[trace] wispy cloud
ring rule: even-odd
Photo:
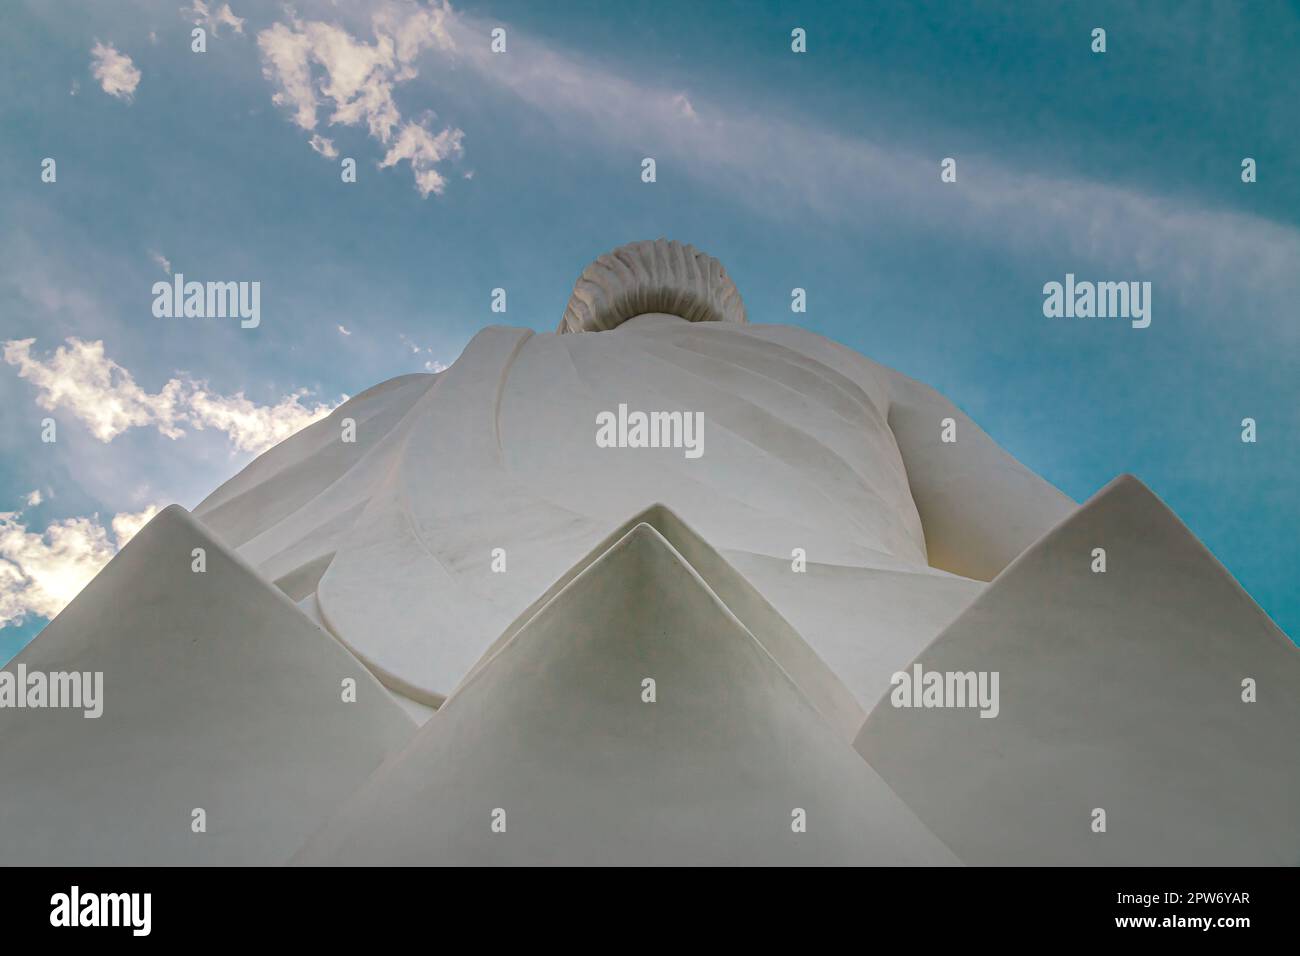
[[[219,36],[219,28],[223,25],[229,26],[238,34],[242,34],[245,20],[234,14],[229,3],[223,3],[218,7],[214,6],[211,10],[205,0],[195,0],[188,14],[193,17],[194,25],[202,26],[215,36]]]
[[[698,116],[688,96],[685,93],[674,95],[672,102],[681,116],[686,119],[693,120],[698,120]]]
[[[399,333],[399,338],[403,345],[413,356],[430,355],[435,354],[432,346],[427,347],[419,345],[404,333]],[[428,358],[423,361],[423,367],[425,371],[435,373],[446,370],[449,366],[437,358]]]
[[[99,83],[105,93],[127,102],[131,101],[141,79],[141,73],[128,55],[121,53],[111,44],[104,44],[97,41],[91,50],[91,66],[92,74]]]
[[[329,110],[328,123],[348,126],[363,125],[371,137],[388,148],[379,165],[383,169],[404,161],[410,164],[418,191],[424,197],[442,194],[447,181],[436,166],[463,151],[463,132],[450,126],[435,134],[423,121],[404,120],[393,98],[394,88],[418,76],[414,62],[422,51],[433,48],[451,50],[451,39],[445,25],[453,15],[448,6],[437,4],[427,7],[400,7],[385,5],[372,17],[373,43],[356,38],[340,25],[291,17],[258,33],[257,40],[263,59],[263,74],[274,85],[273,103],[290,109],[293,123],[314,134],[309,141],[313,149],[329,157],[337,156],[332,141],[315,132],[320,109]]]
[[[309,139],[309,143],[313,150],[328,158],[338,158],[338,151],[333,142],[333,140],[314,133]]]
[[[774,114],[758,113],[646,82],[550,47],[512,29],[509,56],[492,55],[487,37],[493,24],[458,13],[446,21],[456,62],[471,69],[486,82],[508,90],[530,108],[553,119],[567,134],[594,138],[617,150],[626,150],[630,164],[649,154],[681,175],[705,182],[775,219],[807,214],[836,226],[949,237],[1024,256],[1048,250],[1078,259],[1079,264],[1161,280],[1162,294],[1213,308],[1262,301],[1277,307],[1300,298],[1300,231],[1262,218],[1181,198],[1042,171],[987,155],[959,155],[960,183],[943,184],[939,177],[940,155],[927,155],[895,138],[851,136]],[[1290,322],[1288,334],[1300,334],[1300,327]]]
[[[70,338],[44,361],[31,353],[35,339],[13,340],[4,343],[3,361],[18,368],[18,375],[38,389],[37,405],[48,411],[66,410],[83,423],[94,437],[105,443],[133,427],[152,427],[170,439],[183,437],[185,427],[222,431],[238,451],[260,452],[328,414],[336,405],[325,404],[305,405],[302,400],[308,393],[301,389],[268,406],[255,403],[240,392],[226,396],[211,391],[206,383],[186,375],[171,378],[158,392],[150,393],[136,382],[133,375],[106,355],[103,342]]]
[[[150,254],[153,261],[168,275],[172,275],[172,265],[169,259],[160,253],[155,251]]]
[[[434,136],[426,127],[412,123],[404,126],[379,165],[383,168],[391,167],[402,161],[409,162],[413,171],[417,189],[423,198],[431,194],[442,194],[446,184],[444,176],[436,169],[436,165],[445,159],[462,153],[463,132],[459,129],[446,128]]]

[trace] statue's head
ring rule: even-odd
[[[673,316],[692,322],[712,321],[745,323],[747,319],[741,296],[720,262],[691,245],[662,239],[629,243],[599,257],[586,268],[577,281],[557,331],[561,333],[610,330],[630,319],[655,314]]]

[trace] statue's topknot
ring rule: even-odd
[[[626,244],[599,257],[585,269],[577,281],[557,331],[561,333],[610,330],[632,317],[647,313],[666,313],[694,322],[715,321],[745,323],[747,319],[740,294],[719,261],[687,244],[661,239]]]

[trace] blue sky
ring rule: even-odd
[[[1300,12],[1295,4],[707,3],[694,2],[332,3],[168,2],[52,2],[7,4],[0,39],[0,341],[15,342],[0,363],[0,585],[0,661],[37,633],[48,609],[158,504],[194,505],[280,432],[385,378],[452,362],[476,330],[497,322],[553,331],[579,270],[599,253],[636,238],[678,237],[722,259],[742,293],[752,322],[798,322],[940,389],[1024,463],[1081,501],[1121,472],[1134,472],[1172,506],[1286,632],[1300,637],[1300,441],[1300,131]],[[1152,281],[1153,324],[1044,318],[1041,286],[1070,272],[1082,279]],[[151,286],[170,269],[195,279],[260,281],[262,322],[153,318]],[[790,315],[792,287],[807,288],[808,313]],[[508,314],[490,313],[491,289],[508,289]],[[941,158],[957,158],[958,182],[940,183]],[[493,56],[488,33],[505,27],[508,52]],[[207,30],[207,52],[190,51],[196,20]],[[790,52],[792,28],[807,30],[807,54]],[[1258,442],[1240,441],[1242,418],[1258,420]],[[357,183],[340,181],[341,158],[356,159]],[[56,418],[58,441],[40,442],[40,421]],[[644,156],[657,159],[657,183],[640,181]],[[1107,29],[1107,53],[1092,53],[1090,31]],[[1257,160],[1258,182],[1240,181],[1245,156]],[[41,182],[43,158],[57,160],[57,182]]]

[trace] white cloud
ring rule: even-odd
[[[302,403],[307,390],[298,390],[273,405],[259,405],[238,392],[229,396],[211,392],[205,383],[188,377],[172,378],[156,393],[150,393],[136,383],[131,373],[106,356],[102,342],[70,338],[44,361],[31,355],[34,338],[4,342],[3,361],[18,368],[18,375],[38,388],[37,404],[47,411],[67,410],[84,423],[94,437],[106,443],[131,427],[153,427],[172,440],[185,434],[184,427],[222,431],[239,451],[260,452],[328,414],[336,405]]]
[[[211,32],[213,36],[219,36],[219,26],[226,25],[232,27],[235,33],[242,34],[245,20],[236,16],[233,12],[229,3],[225,3],[213,12],[210,12],[207,3],[202,0],[194,0],[192,8],[189,12],[194,18],[195,25],[204,27]]]
[[[159,510],[158,505],[151,505],[140,512],[116,514],[111,520],[112,538],[97,516],[62,519],[51,524],[41,533],[30,531],[20,512],[0,512],[0,627],[22,623],[28,615],[53,619],[100,570]]]
[[[435,136],[426,127],[409,122],[402,130],[380,164],[380,168],[390,167],[403,160],[409,161],[413,170],[417,188],[423,198],[430,194],[441,195],[445,187],[445,179],[434,167],[438,163],[451,156],[462,153],[462,130],[447,128]]]
[[[172,263],[164,256],[158,252],[151,252],[150,254],[153,261],[168,275],[172,275]]]
[[[34,507],[38,506],[42,503],[43,499],[42,493],[39,489],[35,489],[28,494],[25,499],[27,507]]]
[[[454,40],[448,27],[455,16],[450,6],[445,0],[434,0],[429,6],[421,8],[390,4],[382,7],[373,17],[373,26],[377,36],[389,36],[393,39],[398,60],[403,63],[410,63],[425,49],[434,47],[446,51],[454,49]]]
[[[309,408],[301,402],[308,392],[302,389],[284,397],[275,405],[258,405],[239,392],[231,396],[224,396],[197,389],[188,396],[188,419],[190,424],[201,430],[209,428],[224,432],[238,450],[257,453],[271,447],[310,424],[328,415],[336,405],[317,404]]]
[[[295,109],[294,121],[301,129],[315,130],[317,101],[310,67],[311,43],[305,33],[299,33],[281,23],[277,23],[258,34],[258,44],[263,57],[263,75],[279,87],[271,99],[278,106],[291,106]]]
[[[30,354],[34,339],[5,341],[3,355],[5,362],[18,368],[20,377],[30,382],[39,390],[38,405],[49,412],[67,408],[86,425],[94,437],[105,443],[131,427],[153,425],[169,438],[179,438],[183,433],[178,424],[183,418],[181,403],[183,387],[179,380],[172,379],[158,393],[150,394],[138,385],[131,374],[105,355],[103,343],[70,338],[45,363]]]
[[[119,550],[123,547],[160,511],[162,506],[155,504],[151,504],[143,510],[138,512],[124,512],[116,514],[111,520],[111,527]]]
[[[141,78],[141,73],[135,66],[130,57],[117,51],[112,44],[105,45],[97,40],[91,51],[92,63],[92,74],[106,93],[130,103]]]
[[[306,131],[316,131],[319,109],[330,109],[329,124],[364,125],[371,137],[389,148],[380,166],[389,168],[404,160],[410,163],[418,191],[424,197],[444,191],[445,179],[433,166],[462,151],[463,131],[449,127],[435,134],[420,122],[403,121],[393,97],[394,87],[418,76],[414,61],[426,48],[453,49],[447,25],[452,13],[445,4],[419,8],[384,6],[371,20],[375,43],[357,39],[337,24],[293,18],[287,23],[278,22],[258,34],[265,78],[274,85],[273,103],[290,109],[293,122]],[[333,143],[315,133],[310,141],[312,148],[329,157]]]
[[[337,158],[338,154],[338,150],[334,145],[333,140],[314,133],[310,138],[309,143],[313,150],[328,158]]]
[[[341,324],[337,325],[337,329],[342,335],[347,336],[353,335],[351,331]]]
[[[429,360],[424,363],[424,367],[428,372],[437,373],[444,371],[449,367],[440,361],[436,360]]]

